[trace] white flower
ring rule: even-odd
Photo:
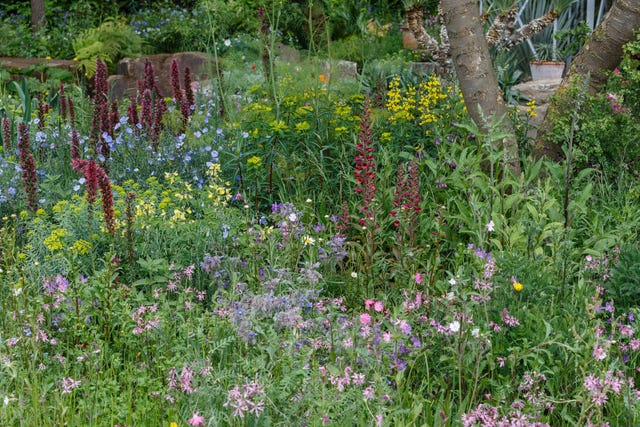
[[[495,225],[493,221],[491,219],[490,222],[486,224],[486,230],[489,232],[493,232],[495,228]]]
[[[457,320],[455,320],[448,325],[449,330],[453,333],[457,333],[460,329],[460,322]]]
[[[227,47],[231,46],[231,40],[229,39],[225,39],[224,41],[224,45]]]
[[[306,235],[303,238],[303,242],[305,246],[310,245],[314,245],[316,240],[313,237]]]
[[[17,288],[15,288],[13,292],[14,296],[16,297],[22,294],[22,290],[23,291],[21,287]]]
[[[288,217],[288,218],[290,222],[294,222],[298,219],[296,214],[294,213],[290,213]]]
[[[480,333],[479,328],[475,328],[471,331],[471,335],[476,338],[478,338],[480,337]]]
[[[307,200],[306,198],[306,203],[312,203],[312,199],[308,198]]]
[[[456,320],[452,321],[454,322],[449,323],[449,330],[454,333],[454,334],[460,330],[460,322]]]
[[[351,272],[351,277],[355,279],[358,277],[358,273],[354,271],[355,272]]]
[[[451,278],[448,282],[451,286],[452,284],[452,286],[457,284],[457,280],[456,282],[455,278]]]

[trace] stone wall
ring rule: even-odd
[[[135,95],[137,88],[137,81],[144,79],[145,62],[150,61],[153,65],[158,86],[164,96],[173,96],[170,81],[170,65],[173,60],[177,59],[182,79],[185,67],[190,67],[193,82],[197,81],[201,83],[210,81],[217,74],[215,56],[200,52],[183,52],[181,53],[149,55],[136,58],[125,58],[118,62],[116,69],[116,74],[109,76],[108,83],[111,99],[117,99]]]

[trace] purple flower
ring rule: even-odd
[[[75,388],[79,387],[79,386],[81,382],[80,380],[74,380],[72,377],[62,378],[62,394],[68,394],[72,392]]]

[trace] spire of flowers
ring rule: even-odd
[[[67,96],[65,92],[64,85],[62,82],[59,87],[59,95],[60,115],[60,119],[64,121],[67,117],[68,113],[68,109]]]
[[[115,225],[113,203],[113,197],[111,184],[108,176],[104,169],[97,165],[94,160],[86,160],[77,158],[72,160],[71,164],[74,170],[83,174],[86,184],[86,196],[89,210],[97,198],[97,190],[99,187],[102,198],[102,204],[104,219],[108,230],[111,234],[115,234]]]
[[[12,148],[12,140],[11,123],[7,116],[2,118],[2,131],[3,145],[5,153],[11,152]]]
[[[370,100],[367,96],[364,103],[360,124],[360,130],[356,146],[355,167],[354,175],[356,180],[356,193],[362,194],[362,202],[360,210],[363,215],[359,220],[362,225],[365,225],[367,221],[371,221],[374,219],[373,202],[376,190],[375,184],[376,172],[376,165],[373,153],[374,152],[370,113]]]
[[[28,125],[21,123],[18,125],[19,137],[18,145],[19,151],[20,165],[22,170],[21,177],[24,185],[27,201],[27,205],[30,210],[34,212],[38,210],[37,184],[38,180],[36,171],[35,160],[31,151],[29,129]]]
[[[176,105],[180,105],[183,98],[183,94],[180,85],[180,78],[179,65],[177,59],[174,58],[171,62],[170,67],[170,81],[173,92],[173,97],[176,103]]]
[[[405,166],[398,169],[393,204],[394,209],[389,213],[394,219],[394,225],[400,228],[407,236],[409,240],[409,245],[412,246],[415,232],[418,226],[419,220],[418,215],[422,210],[420,204],[421,204],[420,185],[417,160],[415,158]],[[400,233],[397,240],[402,241],[402,236]]]
[[[79,135],[76,129],[74,127],[71,132],[71,136],[70,151],[71,159],[76,159],[80,158],[80,142]]]

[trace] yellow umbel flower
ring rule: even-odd
[[[50,251],[54,252],[62,249],[65,247],[65,243],[61,240],[67,235],[67,230],[64,228],[57,228],[52,230],[51,234],[46,238],[44,239],[43,243]]]
[[[262,161],[261,157],[255,156],[253,156],[247,159],[247,163],[248,165],[253,167],[258,168],[262,166]]]
[[[92,248],[92,244],[85,240],[81,239],[76,241],[75,241],[71,247],[71,251],[76,254],[80,255],[84,255],[88,253]]]

